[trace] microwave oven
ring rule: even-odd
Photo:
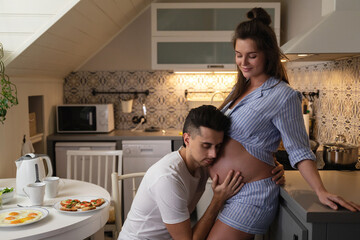
[[[56,106],[56,110],[57,130],[58,133],[102,133],[111,132],[114,128],[114,109],[113,104],[65,104]]]

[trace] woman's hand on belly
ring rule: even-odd
[[[223,204],[227,199],[233,196],[238,193],[243,186],[245,182],[242,182],[243,178],[240,172],[236,172],[232,170],[230,170],[227,175],[224,181],[220,184],[218,183],[219,177],[217,174],[212,178],[212,187],[214,195],[213,196],[213,200],[219,203],[219,204]]]

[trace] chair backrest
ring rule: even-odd
[[[67,178],[80,180],[90,182],[98,185],[104,187],[110,194],[112,190],[111,185],[111,173],[117,171],[121,173],[122,171],[122,150],[67,150]]]
[[[128,174],[118,175],[118,173],[117,172],[113,172],[111,176],[112,180],[112,195],[114,203],[115,211],[115,215],[117,232],[119,233],[121,230],[122,225],[123,221],[122,210],[123,212],[123,198],[122,200],[123,195],[130,194],[132,195],[132,199],[134,199],[138,186],[136,183],[135,179],[138,178],[142,178],[145,174],[145,172],[130,173]],[[126,180],[127,179],[132,181],[132,186],[131,193],[127,193],[123,192],[122,187],[122,181]],[[124,219],[125,221],[125,216]]]

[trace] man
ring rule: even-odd
[[[121,232],[118,239],[205,239],[215,221],[218,214],[225,201],[239,191],[243,185],[240,173],[229,172],[223,184],[218,184],[218,176],[213,177],[212,187],[214,195],[205,213],[192,229],[189,214],[195,209],[196,205],[204,191],[208,176],[207,167],[213,163],[222,144],[224,136],[230,125],[230,120],[213,106],[205,105],[190,111],[185,121],[183,131],[183,142],[184,147],[167,155],[148,169],[141,183]]]

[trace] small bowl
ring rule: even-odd
[[[9,202],[14,198],[15,190],[14,188],[13,191],[5,193],[3,193],[1,197],[2,197],[2,203],[4,204]],[[4,189],[5,188],[0,188],[0,191]]]

